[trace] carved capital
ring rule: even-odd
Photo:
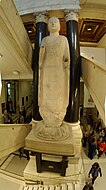
[[[78,17],[79,15],[78,14],[79,10],[65,10],[64,13],[65,14],[66,22],[70,20],[76,20],[78,23]]]
[[[46,11],[42,12],[38,12],[34,13],[34,15],[36,19],[36,23],[41,22],[47,23],[48,21],[48,16],[47,18],[48,12]]]

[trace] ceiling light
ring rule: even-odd
[[[19,75],[19,71],[16,70],[14,71],[13,72],[14,75]]]
[[[4,57],[3,56],[0,52],[0,58]]]
[[[32,30],[29,30],[28,33],[32,33]]]
[[[87,31],[91,31],[92,29],[91,28],[87,28]]]

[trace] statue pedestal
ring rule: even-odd
[[[65,136],[61,134],[64,132],[61,126],[60,132],[58,128],[57,131],[56,139],[55,137],[52,138],[51,136],[51,140],[49,140],[46,138],[44,139],[39,137],[39,134],[41,134],[41,132],[38,133],[39,127],[37,129],[37,124],[35,124],[32,128],[31,132],[28,135],[25,140],[25,146],[27,149],[32,151],[35,152],[50,154],[65,156],[74,156],[74,148],[73,141],[72,128],[69,126],[67,124],[67,127],[65,122],[64,126],[65,125],[68,131],[68,135],[66,134]],[[52,132],[53,131],[56,129],[52,128]],[[47,132],[44,132],[44,136],[46,133]],[[47,133],[47,137],[49,136]],[[58,139],[57,137],[58,135]],[[62,138],[63,136],[63,140]],[[51,134],[51,131],[50,132]]]
[[[77,164],[79,160],[80,156],[81,146],[81,141],[82,135],[79,123],[72,124],[66,123],[64,124],[68,126],[67,127],[69,134],[66,138],[59,140],[46,140],[38,138],[36,134],[37,134],[37,127],[36,129],[37,124],[34,124],[31,131],[28,135],[25,140],[25,149],[28,149],[26,150],[31,151],[36,159],[36,168],[35,175],[36,177],[36,173],[40,173],[46,171],[52,172],[59,173],[62,175],[60,176],[65,176],[67,170],[66,169],[69,163],[70,164]],[[41,157],[48,157],[48,159],[46,160]],[[57,158],[57,160],[54,159],[55,155]],[[49,159],[50,157],[50,161]]]
[[[29,161],[24,171],[24,178],[26,182],[31,183],[39,184],[43,184],[42,188],[43,187],[46,186],[48,187],[53,186],[54,190],[57,184],[63,185],[62,184],[67,186],[68,188],[73,190],[76,189],[80,190],[80,181],[82,180],[83,170],[83,166],[81,156],[81,142],[82,134],[79,123],[73,123],[75,124],[70,123],[66,123],[69,129],[70,133],[67,140],[65,138],[64,140],[60,142],[59,140],[55,142],[49,141],[50,142],[35,138],[34,131],[35,133],[34,128],[36,124],[35,122],[33,127],[33,122],[32,124],[32,130],[28,135],[25,141],[27,149],[35,152],[35,155],[31,156]],[[41,172],[37,172],[37,163],[36,152],[41,153],[42,150],[42,160],[46,160],[49,164],[48,163],[48,168],[52,170],[48,172],[46,166],[46,170]],[[65,176],[60,175],[61,172],[57,171],[58,172],[52,171],[53,167],[52,163],[57,163],[57,165],[55,164],[55,168],[61,166],[62,166],[62,157],[64,158],[63,156],[67,157],[65,164],[67,164],[65,170],[63,169],[66,173],[65,172]]]
[[[39,122],[38,124],[34,125],[31,131],[28,135],[25,140],[25,149],[32,152],[36,157],[36,164],[37,172],[40,173],[44,171],[54,172],[62,174],[61,175],[61,176],[65,176],[66,172],[66,169],[68,165],[68,157],[73,157],[74,155],[74,148],[72,134],[72,128],[65,123],[61,127],[57,128],[47,128],[43,126],[41,122]],[[61,156],[61,161],[56,162],[56,161],[43,160],[42,155],[44,154],[48,155],[52,155]],[[41,123],[41,125],[39,125],[39,123]],[[47,138],[45,138],[46,137],[47,135]],[[47,139],[49,138],[50,140]],[[44,138],[43,137],[44,135]]]

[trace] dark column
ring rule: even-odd
[[[35,44],[33,52],[32,62],[33,74],[33,119],[36,120],[40,120],[42,119],[39,112],[38,99],[38,83],[39,67],[39,52],[40,46],[42,39],[46,36],[47,28],[47,22],[46,15],[39,13],[36,17],[36,29]]]
[[[40,173],[42,172],[42,153],[38,153],[37,151],[36,156],[36,162],[37,172]]]
[[[77,122],[79,119],[79,109],[80,91],[80,50],[78,34],[78,24],[77,13],[72,12],[68,12],[66,15],[66,22],[67,36],[69,44],[70,50],[70,88],[69,103],[66,114],[65,119],[65,121],[73,123],[73,122]]]

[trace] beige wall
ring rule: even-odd
[[[21,110],[23,108],[22,103],[22,97],[24,97],[24,106],[26,107],[30,105],[31,104],[31,100],[32,88],[32,82],[30,81],[20,81],[19,84],[19,106]],[[28,96],[28,102],[26,102],[26,96]]]
[[[6,90],[4,89],[6,89],[5,85],[5,81],[2,81],[2,85],[1,98],[1,103],[5,103],[6,95]]]
[[[86,56],[90,58],[94,61],[98,62],[98,64],[102,64],[106,65],[106,49],[101,47],[80,47],[80,51],[82,56]],[[106,44],[106,41],[105,42]]]
[[[99,42],[98,45],[98,47],[102,47],[106,48],[106,33]]]

